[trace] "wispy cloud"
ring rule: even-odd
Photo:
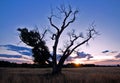
[[[5,60],[6,62],[6,60],[11,62],[24,63],[33,63],[33,59],[31,49],[29,48],[23,47],[12,45],[0,45],[0,60]]]
[[[120,59],[115,60],[117,59],[108,59],[110,60],[105,60],[97,61],[96,64],[103,65],[115,65],[120,64]]]
[[[120,58],[120,52],[119,54],[114,57],[116,58]]]
[[[118,53],[118,51],[111,51],[111,53]]]
[[[11,45],[0,45],[0,47],[4,47],[7,51],[12,51],[17,52],[23,55],[26,55],[31,56],[32,54],[32,50],[29,48],[19,46]]]
[[[110,53],[115,54],[113,53],[118,53],[118,51],[113,51],[109,50],[105,50],[101,52],[104,53]]]
[[[22,56],[20,55],[16,55],[4,54],[0,54],[0,57],[13,58],[22,58]]]
[[[3,61],[7,61],[17,63],[21,64],[22,63],[30,63],[30,64],[34,63],[33,60],[22,58],[12,58],[14,57],[10,58],[4,57],[0,57],[0,60]]]

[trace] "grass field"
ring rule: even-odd
[[[49,74],[51,71],[51,69],[49,68],[0,68],[0,83],[120,83],[120,67],[83,67],[79,68],[67,68],[63,69],[62,74],[57,76],[52,76]]]

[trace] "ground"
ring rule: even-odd
[[[49,68],[0,68],[0,83],[120,83],[120,67],[83,67],[79,68],[64,68],[61,75],[52,76],[51,73],[50,75],[51,69]]]

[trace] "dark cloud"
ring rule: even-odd
[[[4,47],[8,50],[17,52],[21,54],[21,55],[25,55],[32,56],[32,50],[29,48],[19,46],[11,45],[0,45],[0,47]]]
[[[111,52],[109,50],[106,50],[102,51],[102,53],[106,53]]]
[[[62,56],[61,54],[57,54],[57,57],[56,57],[58,61],[59,61]]]
[[[84,52],[77,52],[77,56],[73,57],[74,56],[70,56],[65,60],[69,62],[70,61],[74,61],[74,59],[78,59],[85,58],[88,60],[89,60],[94,57],[90,54],[88,54]]]
[[[4,54],[0,54],[0,57],[13,58],[22,58],[22,56],[20,55],[16,55]]]
[[[114,57],[119,58],[120,58],[120,53]]]
[[[84,58],[89,54],[87,54],[83,52],[77,52],[77,54],[76,58]]]
[[[113,53],[118,53],[118,51],[115,51],[105,50],[101,52],[104,53],[110,53],[115,54]]]
[[[90,54],[88,54],[87,59],[90,60],[88,59],[92,58],[94,57]]]
[[[92,58],[94,57],[90,54],[89,54],[82,52],[77,52],[77,56],[74,58],[87,58],[89,60],[91,58]]]

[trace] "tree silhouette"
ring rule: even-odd
[[[45,64],[46,60],[50,65],[52,63],[48,60],[50,57],[51,56],[48,48],[46,45],[45,41],[44,40],[44,36],[46,32],[46,29],[42,36],[40,35],[37,29],[35,30],[28,31],[28,29],[27,28],[23,28],[23,29],[18,28],[18,32],[19,30],[21,32],[19,36],[20,36],[20,39],[26,44],[32,47],[33,47],[32,51],[34,59],[34,62],[41,64]]]
[[[63,49],[60,49],[62,53],[60,60],[59,60],[57,64],[58,45],[60,44],[59,41],[61,40],[61,36],[67,27],[71,25],[70,24],[74,23],[76,19],[76,15],[78,14],[78,10],[74,10],[70,7],[72,6],[65,7],[64,5],[61,6],[56,9],[59,10],[55,13],[57,14],[57,12],[61,15],[62,19],[61,24],[60,26],[56,26],[58,25],[54,23],[54,22],[56,18],[59,19],[59,17],[57,15],[53,14],[53,10],[50,17],[48,17],[49,22],[53,29],[55,29],[53,33],[52,34],[51,39],[52,39],[54,44],[53,45],[53,53],[51,56],[50,54],[47,46],[46,45],[44,40],[43,40],[45,33],[46,35],[46,30],[42,36],[41,36],[38,31],[34,30],[29,32],[26,28],[22,29],[19,29],[17,30],[21,32],[20,37],[22,41],[28,45],[32,46],[33,48],[34,46],[33,51],[33,56],[35,57],[35,61],[37,62],[41,62],[41,61],[45,62],[46,61],[50,64],[52,65],[52,75],[61,73],[62,67],[65,61],[77,48],[86,43],[88,43],[88,41],[94,37],[97,33],[94,28],[95,27],[94,24],[91,24],[90,27],[87,32],[86,36],[82,36],[84,35],[81,33],[77,35],[75,32],[75,30],[73,30],[66,35],[69,39],[67,43],[63,43],[65,44]],[[51,57],[51,63],[50,61],[49,57],[50,59]]]

